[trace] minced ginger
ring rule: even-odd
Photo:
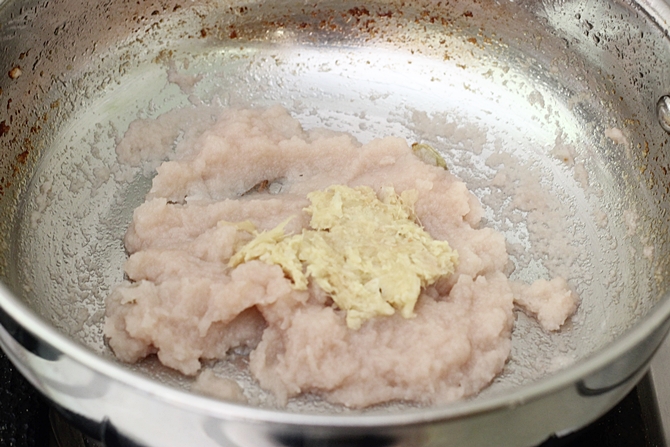
[[[311,215],[310,229],[304,229],[301,234],[286,236],[283,230],[285,222],[271,230],[259,234],[232,257],[229,263],[231,267],[256,259],[281,266],[286,275],[291,278],[296,290],[307,290],[309,276],[330,296],[338,307],[347,312],[346,321],[349,328],[358,329],[364,321],[376,316],[391,315],[398,309],[404,318],[414,317],[414,308],[422,288],[432,284],[440,277],[453,273],[458,256],[446,241],[435,240],[415,222],[413,206],[417,198],[417,190],[405,190],[398,196],[392,186],[381,189],[380,199],[370,187],[351,188],[344,185],[334,185],[324,191],[316,191],[306,195],[312,204],[304,210]]]

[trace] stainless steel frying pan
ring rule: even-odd
[[[664,1],[403,1],[180,1],[8,0],[0,3],[0,210],[2,214],[0,238],[0,345],[25,376],[80,428],[109,445],[174,446],[527,446],[586,424],[608,410],[636,384],[668,329],[670,156],[668,146],[670,93],[668,24],[670,9]],[[286,408],[232,404],[189,393],[189,381],[149,360],[133,366],[116,361],[101,335],[105,295],[123,276],[123,236],[133,211],[150,187],[151,169],[121,167],[115,155],[116,142],[137,117],[152,118],[195,101],[234,106],[284,105],[306,126],[351,132],[362,141],[387,134],[434,146],[485,205],[487,223],[505,234],[516,266],[512,277],[527,281],[556,273],[565,276],[582,299],[578,312],[560,333],[547,334],[522,313],[517,314],[511,358],[501,376],[477,397],[445,406],[425,407],[396,404],[356,412],[326,405],[317,398],[296,399]],[[224,363],[216,367],[245,385],[245,392],[263,394],[244,370]],[[547,206],[517,206],[530,187]]]

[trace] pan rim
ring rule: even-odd
[[[133,390],[140,392],[187,411],[194,411],[202,416],[241,421],[265,422],[292,426],[335,427],[396,427],[459,419],[493,412],[497,410],[514,408],[531,402],[570,386],[607,365],[642,342],[670,318],[670,293],[666,293],[654,306],[631,327],[618,337],[590,355],[555,373],[530,383],[480,399],[458,401],[438,406],[411,409],[396,413],[382,413],[376,410],[336,414],[318,414],[261,408],[198,395],[152,380],[99,355],[64,335],[21,302],[14,295],[4,284],[0,283],[0,308],[20,326],[22,330],[27,331],[39,340],[86,367]]]

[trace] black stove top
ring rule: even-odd
[[[63,434],[63,422],[51,409],[48,401],[37,392],[30,385],[12,365],[0,349],[0,447],[71,447],[71,443],[62,440]],[[625,397],[623,401],[608,413],[592,424],[574,433],[559,438],[553,437],[539,447],[567,447],[578,446],[601,447],[666,447],[663,437],[659,416],[648,377],[645,377],[637,387]],[[53,426],[59,435],[55,436]]]
[[[539,447],[567,447],[578,446],[601,447],[667,447],[664,438],[659,415],[651,387],[649,376],[647,375],[641,381],[618,405],[592,424],[576,432],[561,438],[551,438]]]
[[[11,364],[0,349],[0,447],[40,447],[49,446],[50,438],[49,407],[46,401],[23,377]]]

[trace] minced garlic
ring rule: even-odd
[[[307,196],[312,204],[304,210],[311,215],[310,228],[297,235],[285,236],[283,229],[287,221],[272,230],[259,234],[232,257],[229,264],[233,267],[254,259],[281,266],[287,276],[292,279],[295,289],[306,290],[309,276],[331,297],[336,305],[347,312],[346,320],[349,328],[358,329],[365,320],[380,315],[392,315],[397,309],[405,319],[414,316],[414,308],[422,287],[432,284],[439,278],[452,273],[459,256],[446,241],[434,240],[415,220],[413,207],[418,195],[415,190],[408,190],[397,195],[392,187],[383,188],[378,197],[372,189],[365,186],[354,188],[337,184],[323,191],[314,191]]]

